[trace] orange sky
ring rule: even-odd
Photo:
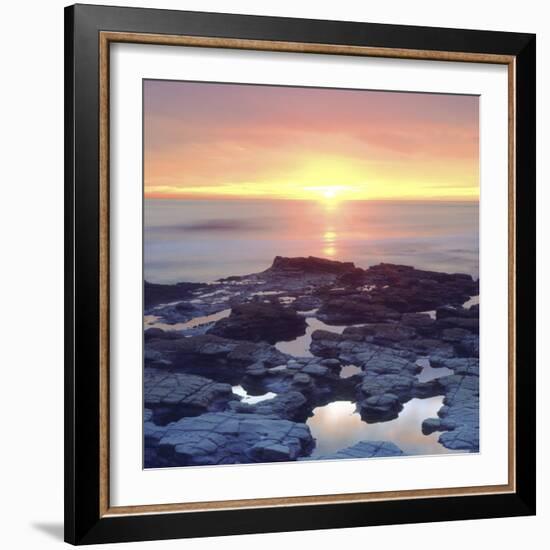
[[[327,201],[377,199],[450,199],[477,200],[479,195],[478,120],[478,96],[468,96],[229,84],[220,84],[145,80],[144,86],[144,181],[146,198],[266,198],[322,200]]]

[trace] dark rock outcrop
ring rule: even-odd
[[[251,303],[240,304],[233,306],[230,316],[217,322],[207,333],[237,340],[245,340],[253,342],[258,342],[262,341],[274,344],[279,341],[289,341],[305,333],[307,324],[304,317],[299,315],[293,310],[284,307],[277,303]]]
[[[346,325],[356,323],[373,323],[396,320],[399,320],[401,316],[397,311],[380,303],[374,303],[371,297],[360,294],[353,294],[346,296],[327,299],[319,309],[316,316],[327,324],[336,325]]]
[[[199,283],[191,283],[183,282],[175,284],[162,284],[152,283],[145,281],[144,284],[144,305],[145,309],[161,304],[164,304],[180,300],[185,300],[192,297],[192,292],[202,288],[206,285]]]
[[[310,257],[286,257],[276,256],[272,265],[268,271],[277,272],[306,273],[326,274],[341,275],[355,270],[356,268],[352,262],[342,262],[321,258],[309,256]]]

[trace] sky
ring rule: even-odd
[[[479,181],[478,96],[469,96],[399,92],[145,80],[144,85],[144,195],[149,198],[180,198],[184,199],[233,198],[301,199],[333,202],[343,200],[479,200]]]

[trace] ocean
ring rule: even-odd
[[[325,201],[259,200],[211,200],[145,199],[144,204],[144,279],[154,283],[207,282],[233,275],[243,275],[268,269],[275,256],[316,256],[342,261],[351,261],[363,268],[383,262],[410,265],[417,268],[452,273],[466,273],[478,278],[479,260],[478,256],[479,202],[439,201]]]

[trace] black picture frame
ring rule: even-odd
[[[65,541],[74,544],[84,544],[361,526],[535,515],[535,142],[535,35],[531,34],[255,16],[86,5],[76,5],[65,8],[65,415]],[[100,346],[100,204],[99,43],[101,31],[206,37],[430,51],[459,52],[513,56],[515,67],[515,228],[516,256],[515,333],[517,365],[515,383],[515,491],[509,493],[361,502],[146,514],[102,515],[100,511]]]

